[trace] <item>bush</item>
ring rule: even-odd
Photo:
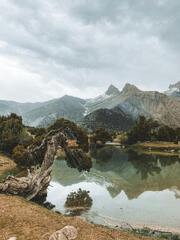
[[[29,166],[28,155],[26,148],[22,145],[17,145],[13,150],[12,156],[15,162],[18,166]]]
[[[22,119],[20,116],[16,116],[18,115],[12,113],[12,114],[8,116],[4,116],[0,117],[0,150],[7,153],[12,153],[13,148],[17,145],[18,145],[21,139],[21,137],[23,129]]]
[[[66,203],[65,201],[65,206],[69,208],[79,207],[82,208],[90,208],[92,205],[93,200],[92,199],[89,195],[89,191],[84,190],[80,189],[76,192],[73,192],[68,195],[67,198]]]
[[[163,126],[159,128],[157,135],[157,139],[160,141],[165,141],[172,142],[170,141],[176,142],[180,141],[180,129],[173,129],[167,126]]]
[[[150,141],[152,136],[156,135],[155,130],[159,125],[157,122],[151,119],[147,119],[143,116],[140,116],[131,130],[128,132],[127,137],[128,137],[127,142],[129,144],[133,144],[139,141]]]
[[[91,136],[91,141],[95,143],[97,143],[99,141],[103,143],[104,144],[108,141],[112,141],[112,137],[110,133],[104,129],[102,128],[98,128],[100,129],[96,129],[95,132],[94,131],[92,138]]]
[[[33,143],[33,136],[28,132],[26,128],[23,128],[23,129],[20,136],[19,143],[17,144],[25,146],[26,147]]]
[[[48,132],[47,131],[45,128],[39,128],[31,127],[27,127],[28,132],[32,135],[36,137],[44,135]]]

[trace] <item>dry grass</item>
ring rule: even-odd
[[[18,240],[33,240],[48,239],[49,235],[67,225],[71,225],[75,226],[78,230],[78,240],[130,240],[134,240],[143,239],[141,240],[151,239],[140,236],[135,236],[131,234],[124,232],[113,230],[98,226],[93,225],[86,222],[76,217],[65,217],[63,216],[48,210],[33,203],[27,201],[19,197],[0,195],[0,239],[5,240],[12,236],[16,236]]]

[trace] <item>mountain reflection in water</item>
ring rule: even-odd
[[[65,213],[64,204],[67,196],[71,191],[75,191],[80,188],[90,191],[90,195],[93,200],[93,207],[87,212],[83,214],[86,218],[95,222],[104,224],[106,218],[115,219],[116,224],[123,221],[133,224],[144,224],[148,226],[157,225],[164,227],[172,227],[176,229],[180,228],[180,199],[180,158],[177,156],[164,156],[140,154],[132,151],[127,152],[123,151],[119,148],[111,147],[106,147],[92,153],[93,161],[93,167],[89,173],[80,173],[75,169],[68,168],[65,161],[56,160],[54,165],[53,172],[53,178],[51,183],[52,187],[49,187],[48,200],[55,204],[57,209]]]

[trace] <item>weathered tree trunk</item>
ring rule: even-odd
[[[52,168],[55,156],[58,148],[61,147],[64,149],[67,156],[68,163],[74,167],[78,168],[80,170],[89,170],[91,167],[91,162],[87,155],[80,150],[76,150],[74,151],[69,149],[66,142],[66,136],[61,132],[54,132],[52,131],[44,138],[40,146],[33,149],[29,150],[29,157],[33,157],[33,154],[35,154],[43,149],[44,155],[44,159],[40,168],[35,168],[32,172],[28,171],[27,177],[18,178],[11,176],[7,177],[7,178],[4,182],[0,183],[0,193],[2,193],[22,196],[29,200],[31,200],[36,197],[40,197],[46,194],[49,184],[51,180],[51,176]]]

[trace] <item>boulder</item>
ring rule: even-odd
[[[55,232],[50,236],[49,240],[72,240],[76,239],[78,234],[77,229],[73,226],[67,226],[65,227],[60,230]]]

